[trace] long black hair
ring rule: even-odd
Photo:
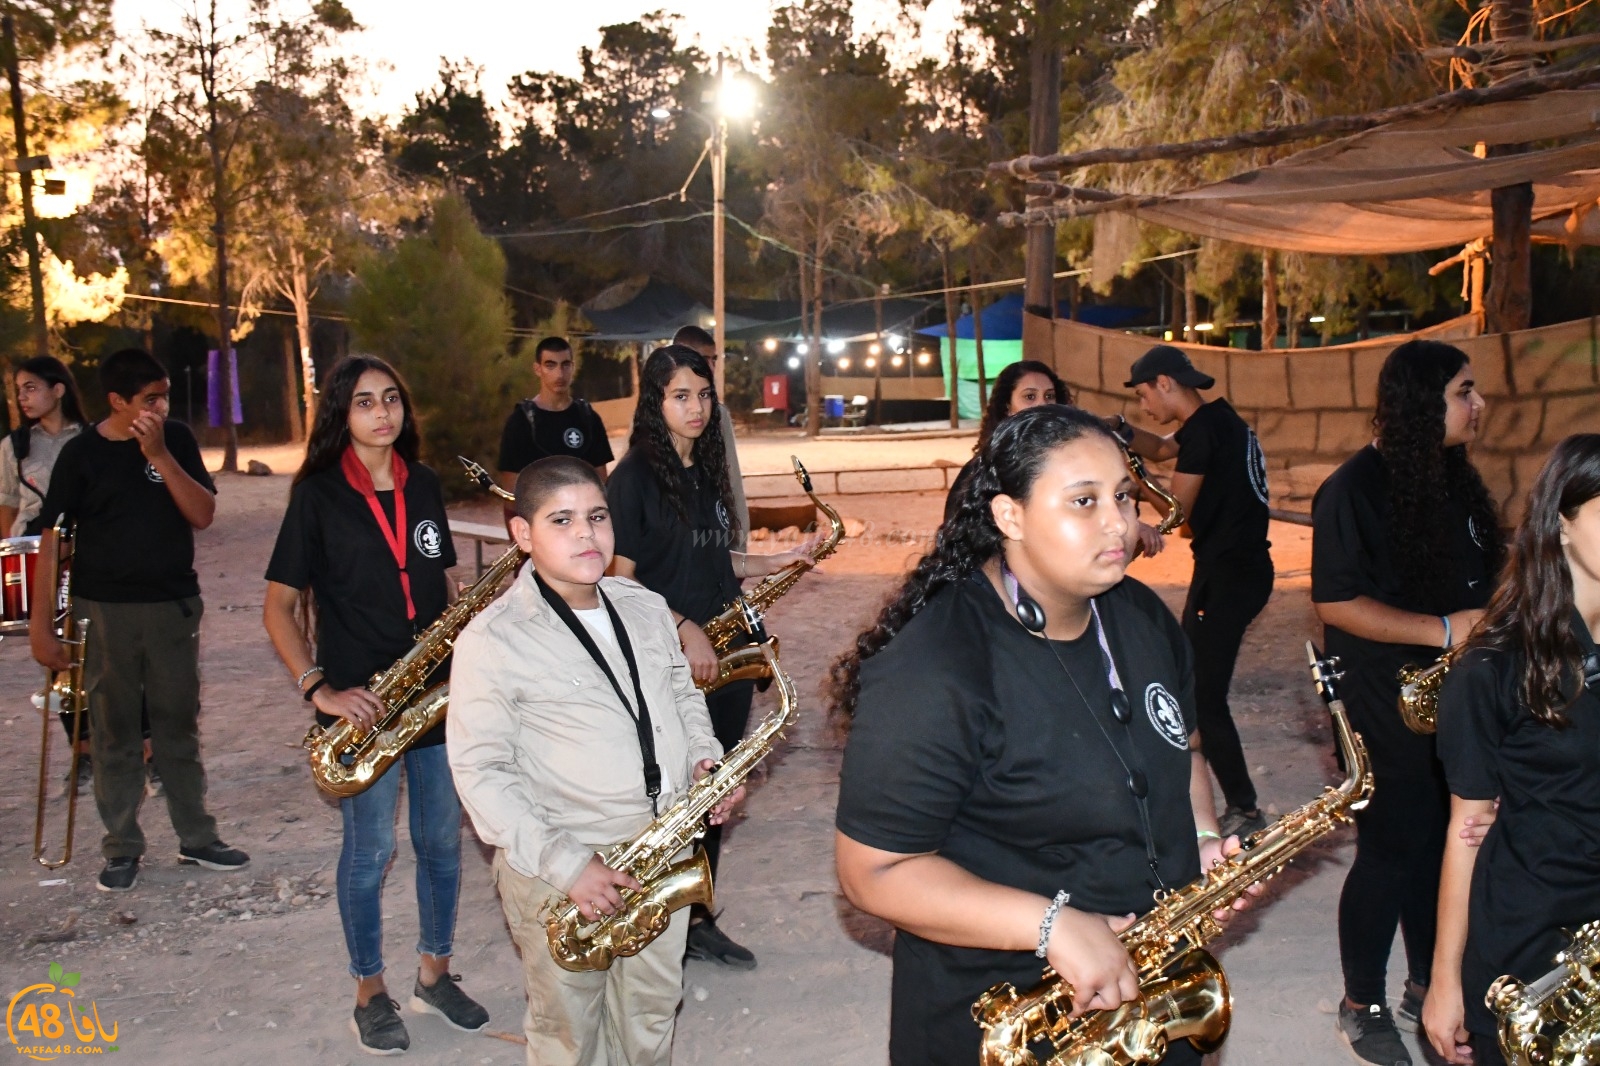
[[[1471,642],[1523,656],[1522,697],[1532,715],[1557,728],[1569,723],[1564,713],[1581,691],[1581,643],[1573,630],[1574,592],[1572,573],[1561,544],[1561,519],[1572,520],[1583,505],[1600,496],[1600,433],[1571,435],[1556,445],[1541,469],[1529,493],[1525,515],[1516,532],[1503,577]]]
[[[323,383],[314,424],[308,439],[305,457],[293,480],[294,484],[339,463],[350,442],[349,416],[356,385],[362,375],[369,370],[380,372],[390,377],[398,389],[404,414],[404,422],[392,446],[410,464],[419,459],[420,440],[410,394],[402,378],[390,364],[378,357],[357,355],[343,358],[326,376]]]
[[[837,725],[846,729],[859,697],[861,664],[879,653],[940,590],[958,583],[1000,553],[1004,539],[993,518],[991,503],[1001,493],[1025,501],[1052,451],[1061,446],[1083,438],[1099,436],[1114,444],[1116,439],[1095,416],[1076,408],[1055,404],[1029,408],[1001,421],[981,455],[954,512],[937,531],[933,550],[924,556],[881,612],[873,626],[859,634],[851,651],[835,661],[830,670],[831,712]]]
[[[1041,374],[1052,383],[1056,403],[1072,406],[1072,398],[1068,387],[1049,365],[1037,360],[1022,360],[1005,367],[994,380],[974,448],[974,454],[980,453],[988,443],[996,426],[1010,414],[1010,404],[1020,379],[1028,374]]]
[[[715,391],[714,376],[705,358],[687,345],[671,344],[654,350],[645,362],[640,377],[639,396],[629,440],[629,449],[641,452],[658,483],[661,492],[679,518],[687,523],[689,519],[682,491],[683,464],[674,447],[663,412],[666,388],[679,368],[687,368],[710,385],[713,402],[706,427],[693,446],[692,456],[697,476],[710,479],[729,518],[730,532],[736,536],[740,528],[726,461],[726,447],[721,428],[720,402]]]
[[[82,409],[81,399],[74,379],[66,366],[56,358],[45,355],[30,358],[17,365],[12,375],[27,373],[42,380],[49,386],[62,385],[64,390],[60,403],[65,424],[86,424],[87,420]],[[19,428],[30,429],[39,421],[24,416]]]
[[[1451,566],[1450,539],[1440,535],[1439,520],[1452,499],[1467,509],[1476,539],[1489,555],[1491,571],[1499,569],[1504,556],[1504,539],[1497,510],[1485,484],[1469,458],[1466,445],[1444,447],[1445,387],[1469,363],[1466,354],[1454,346],[1431,340],[1412,340],[1397,347],[1386,359],[1379,373],[1377,407],[1373,421],[1388,477],[1388,500],[1392,514],[1390,545],[1411,607],[1429,613],[1445,613],[1459,605],[1452,600],[1458,577]]]

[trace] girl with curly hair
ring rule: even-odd
[[[1313,502],[1312,600],[1326,633],[1327,651],[1342,660],[1346,674],[1343,696],[1354,728],[1365,737],[1377,786],[1371,803],[1356,815],[1357,849],[1341,895],[1338,923],[1345,994],[1336,1022],[1355,1059],[1384,1066],[1408,1066],[1412,1061],[1396,1030],[1398,1025],[1417,1031],[1434,952],[1439,874],[1449,816],[1448,796],[1433,737],[1408,732],[1397,710],[1400,669],[1425,664],[1468,635],[1483,614],[1504,551],[1495,505],[1466,451],[1478,433],[1485,405],[1465,353],[1438,341],[1416,340],[1401,344],[1388,356],[1379,374],[1375,440],[1340,466],[1320,488]],[[1385,985],[1388,957],[1397,924],[1403,935],[1410,975],[1395,1015],[1387,1007]],[[1487,813],[1473,820],[1479,834]]]
[[[1048,404],[1021,412],[999,423],[953,516],[897,594],[832,670],[832,712],[848,732],[836,819],[836,861],[843,891],[853,904],[896,925],[889,1058],[898,1066],[976,1062],[982,1033],[969,1014],[972,1002],[999,980],[1026,987],[1039,982],[1046,961],[1073,987],[1079,1009],[1112,1009],[1137,997],[1139,976],[1116,934],[1153,905],[1153,893],[1182,886],[1237,844],[1219,838],[1208,769],[1197,748],[1191,651],[1176,619],[1152,590],[1125,575],[1134,490],[1120,445],[1096,417],[1074,408]],[[1197,1065],[1201,1053],[1179,1040],[1163,1061]]]
[[[765,555],[732,550],[740,534],[725,456],[725,448],[712,371],[703,356],[688,346],[673,344],[656,349],[644,363],[628,452],[615,467],[605,489],[615,535],[614,575],[631,579],[663,597],[670,609],[695,681],[703,685],[717,677],[717,655],[701,627],[738,597],[742,579],[765,577],[791,563],[810,560],[801,550]],[[717,739],[729,751],[741,741],[748,722],[754,682],[733,682],[707,695],[707,706]],[[689,928],[688,956],[748,970],[756,965],[754,955],[721,932],[710,915],[702,915]],[[703,843],[715,874],[722,827],[712,826]]]
[[[1452,666],[1439,696],[1438,744],[1450,790],[1452,826],[1501,810],[1478,855],[1455,837],[1448,838],[1439,899],[1439,931],[1423,1018],[1430,1041],[1448,1062],[1503,1066],[1496,1019],[1483,1002],[1490,983],[1508,973],[1526,985],[1547,972],[1568,931],[1600,916],[1600,679],[1600,433],[1571,436],[1556,446],[1533,485],[1505,574],[1466,650]]]

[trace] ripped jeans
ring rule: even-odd
[[[451,956],[460,877],[461,809],[448,762],[445,744],[406,751],[403,757],[407,787],[410,834],[416,857],[416,890],[420,935],[416,951],[436,956]],[[336,881],[341,922],[351,962],[349,973],[359,979],[382,974],[382,883],[395,849],[395,824],[401,774],[398,762],[362,793],[340,800],[344,833]]]

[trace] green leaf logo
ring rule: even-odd
[[[61,979],[60,983],[66,987],[74,987],[79,981],[82,975],[77,972],[66,972]]]
[[[63,967],[57,962],[50,962],[48,970],[48,975],[51,982],[59,984],[63,977]]]

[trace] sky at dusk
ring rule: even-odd
[[[578,75],[578,49],[599,43],[599,26],[635,20],[643,13],[659,9],[681,15],[680,40],[696,43],[709,54],[721,49],[741,55],[762,48],[772,6],[767,0],[453,0],[447,3],[418,0],[344,0],[365,30],[351,41],[352,51],[367,60],[375,91],[364,110],[395,115],[409,105],[417,93],[434,84],[441,57],[469,60],[484,69],[481,83],[491,99],[498,102],[509,78],[530,69]],[[858,26],[893,28],[897,49],[905,58],[939,46],[953,23],[954,0],[933,0],[919,38],[896,21],[896,0],[856,0]],[[173,25],[188,0],[116,0],[115,20],[125,39],[136,39],[142,24]],[[244,0],[220,0],[223,11],[244,12]],[[294,11],[293,0],[283,6]]]

